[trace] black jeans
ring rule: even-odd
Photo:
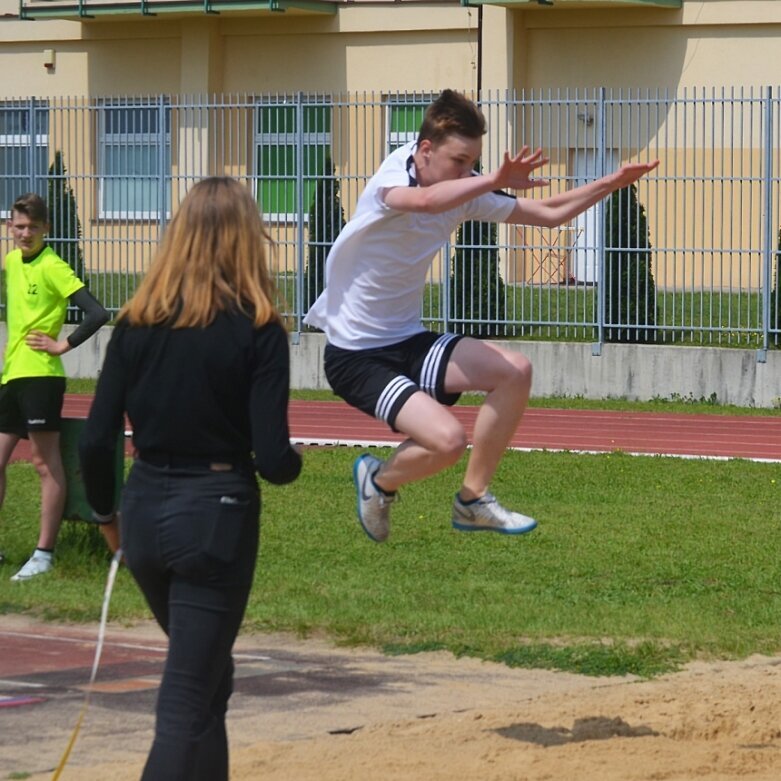
[[[244,472],[212,472],[207,469],[178,469],[155,466],[136,460],[123,491],[121,537],[127,564],[158,622],[169,637],[168,653],[158,697],[154,740],[141,781],[228,781],[228,748],[225,717],[233,683],[232,648],[246,608],[258,552],[260,497],[255,476]]]

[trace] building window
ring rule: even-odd
[[[426,109],[433,99],[429,96],[395,96],[386,98],[387,154],[409,142],[417,139],[419,130]]]
[[[9,217],[11,205],[19,195],[29,192],[36,192],[46,198],[49,157],[48,148],[49,117],[47,104],[35,101],[24,103],[0,103],[0,216]]]
[[[111,103],[101,106],[99,116],[99,192],[100,216],[105,219],[157,219],[170,213],[171,149],[171,108],[162,101],[117,104]]]
[[[295,219],[298,214],[307,215],[318,179],[324,173],[331,146],[331,105],[304,98],[283,98],[270,102],[263,102],[257,105],[255,142],[256,152],[257,198],[266,219],[277,220]]]

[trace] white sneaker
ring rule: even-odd
[[[382,542],[387,539],[390,529],[390,506],[397,498],[397,493],[387,494],[378,489],[374,484],[372,479],[384,462],[369,454],[363,454],[354,462],[353,475],[357,493],[357,514],[362,527],[367,535],[375,542]]]
[[[16,574],[11,577],[11,581],[18,581],[27,580],[50,571],[53,567],[53,557],[51,553],[36,550],[28,560]]]
[[[505,534],[522,534],[532,531],[537,525],[536,520],[522,514],[508,510],[501,505],[491,493],[487,493],[476,501],[466,504],[462,503],[457,493],[453,504],[452,525],[455,529],[462,531],[479,531],[484,530],[493,531]]]

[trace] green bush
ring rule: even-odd
[[[505,285],[500,274],[499,267],[496,224],[492,223],[471,221],[462,224],[458,230],[450,280],[450,305],[449,317],[452,331],[481,338],[506,335],[506,302]]]
[[[777,332],[770,335],[770,339],[774,345],[778,345],[781,340],[781,336],[778,332],[781,327],[781,309],[779,299],[781,292],[779,281],[781,273],[781,229],[780,227],[777,238],[777,247],[774,259],[774,280],[771,292],[770,309],[770,329]]]
[[[345,220],[339,194],[339,182],[333,175],[333,165],[330,156],[325,157],[323,176],[318,180],[309,212],[309,235],[305,286],[306,284],[305,299],[309,309],[325,287],[325,267],[326,259],[332,245],[344,226]]]
[[[61,152],[57,150],[49,170],[48,185],[48,205],[50,222],[48,243],[59,256],[70,265],[76,275],[84,282],[84,261],[80,240],[83,235],[74,194],[68,183],[66,170]],[[84,315],[81,309],[72,306],[67,309],[66,323],[79,323]]]
[[[656,332],[656,294],[651,262],[650,242],[645,210],[638,200],[636,187],[632,185],[613,193],[607,201],[605,215],[607,318],[606,339],[613,342],[655,342]]]

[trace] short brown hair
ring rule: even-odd
[[[452,135],[459,135],[472,139],[477,139],[486,133],[486,124],[484,115],[474,102],[454,90],[446,89],[441,94],[427,109],[419,131],[418,142],[428,139],[433,145],[437,145]]]
[[[30,192],[17,197],[12,206],[11,213],[17,212],[26,216],[30,219],[47,225],[49,221],[49,214],[47,205],[43,198],[36,193]]]

